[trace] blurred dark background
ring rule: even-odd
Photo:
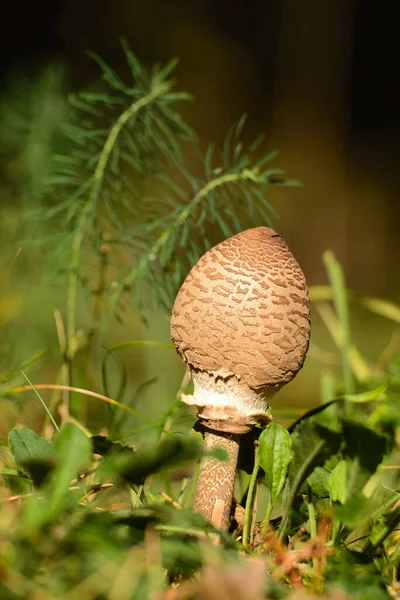
[[[277,195],[276,202],[281,218],[280,227],[295,249],[312,279],[320,280],[322,265],[318,258],[328,245],[346,265],[346,272],[354,287],[382,294],[399,292],[399,278],[393,276],[397,269],[397,233],[400,221],[398,197],[399,188],[400,92],[399,69],[400,47],[396,1],[384,0],[378,4],[372,0],[191,0],[128,0],[40,0],[36,3],[6,2],[1,7],[1,76],[4,87],[8,74],[16,67],[33,70],[57,58],[68,67],[70,88],[83,88],[98,76],[97,68],[86,54],[88,50],[96,51],[116,68],[124,62],[119,42],[120,35],[126,36],[135,52],[146,62],[164,61],[175,55],[181,59],[177,72],[180,87],[194,93],[196,102],[183,110],[205,141],[217,141],[224,136],[228,127],[245,111],[249,113],[251,129],[268,133],[270,145],[281,149],[280,162],[290,176],[300,178],[305,184],[303,189]]]
[[[400,86],[399,70],[400,48],[398,2],[394,0],[283,0],[85,0],[39,0],[35,3],[3,2],[0,11],[0,49],[2,91],[6,90],[10,76],[18,69],[32,74],[50,62],[61,62],[66,68],[69,89],[86,88],[99,77],[98,68],[87,55],[88,49],[96,52],[117,70],[126,68],[119,38],[125,36],[136,54],[146,63],[163,62],[177,55],[180,60],[176,73],[180,88],[193,93],[196,101],[181,108],[184,116],[196,129],[203,143],[220,142],[231,124],[245,112],[249,113],[248,138],[265,131],[270,147],[281,150],[277,162],[289,176],[303,181],[303,188],[280,188],[272,191],[272,200],[280,216],[274,226],[283,234],[304,270],[310,284],[327,283],[321,253],[330,248],[343,264],[349,287],[361,294],[381,296],[398,301],[400,289],[398,261],[399,202]],[[355,316],[360,341],[372,359],[383,349],[390,335],[389,327],[377,317],[370,322],[364,313]],[[288,394],[301,393],[301,402],[311,397],[317,383],[311,384],[316,372],[310,366]],[[163,320],[148,335],[168,339],[168,324]],[[1,217],[7,214],[7,195],[0,194]],[[182,367],[174,357],[170,359],[177,371]]]

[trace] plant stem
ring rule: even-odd
[[[38,398],[53,424],[54,427],[57,432],[59,431],[59,428],[53,416],[49,410],[47,406],[41,397],[33,383],[30,380],[26,374],[21,368],[20,370],[21,374],[22,374],[29,384],[30,389],[32,389]]]
[[[310,533],[311,540],[316,540],[317,536],[317,524],[316,519],[315,508],[313,503],[313,499],[311,487],[307,483],[307,489],[306,502],[308,510],[309,515]],[[312,558],[313,567],[316,574],[318,570],[318,560],[314,555]]]
[[[54,315],[59,343],[60,350],[62,357],[62,364],[61,368],[62,384],[66,387],[63,391],[61,408],[60,412],[63,423],[67,422],[70,411],[70,392],[67,388],[71,385],[71,365],[68,356],[68,350],[63,319],[59,310],[55,310]],[[53,406],[52,402],[50,406]]]
[[[345,394],[351,394],[355,392],[355,386],[349,359],[349,353],[351,345],[350,323],[347,292],[344,274],[340,264],[336,259],[332,252],[326,251],[323,257],[330,281],[331,285],[336,312],[342,328],[342,338],[341,351],[344,388]]]
[[[315,539],[317,535],[317,531],[316,518],[311,488],[308,484],[307,487],[307,494],[306,501],[309,514],[310,532],[311,539]]]
[[[88,198],[82,208],[72,247],[72,257],[68,281],[67,318],[68,351],[71,359],[74,353],[74,344],[76,332],[75,316],[76,312],[78,285],[78,274],[81,256],[81,252],[83,241],[87,236],[88,223],[90,215],[95,215],[96,204],[100,193],[105,171],[116,142],[123,128],[133,115],[154,101],[161,95],[167,92],[171,88],[171,83],[165,83],[156,86],[148,93],[128,107],[118,118],[110,130],[109,134],[103,148],[95,169],[92,179]],[[91,217],[94,223],[95,218]]]
[[[106,242],[106,235],[104,232],[102,237],[103,241],[98,251],[99,261],[99,267],[97,285],[93,292],[92,319],[87,345],[86,358],[86,385],[92,388],[92,362],[95,356],[101,331],[101,321],[103,309],[103,303],[107,285],[108,259],[109,248]]]
[[[232,501],[239,447],[240,435],[214,431],[205,431],[205,449],[209,454],[211,450],[222,449],[228,454],[228,460],[223,461],[211,456],[206,456],[201,459],[200,471],[194,506],[194,510],[202,514],[215,527],[219,529],[228,529]]]
[[[99,399],[126,411],[151,425],[158,430],[162,430],[162,428],[159,424],[140,412],[127,405],[108,397],[89,390],[84,389],[71,386],[67,386],[55,384],[36,384],[33,388],[36,393],[38,389],[62,390],[67,389],[73,392]],[[0,397],[10,394],[14,394],[32,390],[32,384],[28,386],[22,386],[13,388],[4,392],[0,392]]]
[[[246,549],[249,544],[253,513],[254,493],[257,481],[260,463],[259,453],[256,448],[255,457],[255,461],[253,471],[251,477],[247,496],[245,512],[245,520],[243,534],[243,545]]]
[[[291,515],[294,502],[303,480],[304,480],[305,474],[309,465],[322,451],[325,445],[325,441],[321,440],[313,449],[311,453],[308,461],[304,462],[297,472],[297,473],[292,483],[285,502],[282,518],[278,533],[281,541],[286,537],[291,523]]]
[[[185,509],[189,509],[191,508],[193,504],[193,500],[197,486],[198,478],[199,480],[200,467],[200,463],[197,463],[195,468],[193,474],[189,488],[186,498],[184,502],[184,507]]]

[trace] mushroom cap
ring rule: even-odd
[[[292,380],[303,364],[308,349],[310,333],[310,308],[307,287],[304,274],[283,239],[271,229],[264,226],[244,231],[222,242],[205,253],[193,267],[179,290],[173,307],[171,321],[171,336],[179,354],[189,367],[196,385],[197,380],[200,395],[200,388],[215,396],[210,402],[224,404],[225,387],[233,388],[238,385],[253,396],[254,411],[261,408],[260,395],[270,395],[275,392],[284,384]],[[204,404],[204,398],[194,398],[192,402],[200,405]]]

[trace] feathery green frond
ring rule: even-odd
[[[187,169],[182,153],[182,141],[195,141],[195,134],[176,109],[176,103],[190,99],[190,95],[174,89],[175,81],[169,78],[178,61],[172,60],[164,66],[145,67],[123,39],[122,44],[130,71],[130,81],[125,80],[102,58],[92,53],[90,55],[100,68],[103,82],[91,89],[70,96],[71,117],[63,126],[65,151],[53,155],[52,169],[46,179],[47,190],[46,207],[41,206],[30,216],[31,222],[46,223],[47,236],[52,223],[53,247],[52,258],[69,256],[66,329],[70,347],[74,347],[76,328],[75,318],[80,284],[87,281],[92,289],[93,274],[100,265],[113,265],[102,285],[102,301],[109,304],[108,317],[120,315],[122,297],[131,292],[134,296],[134,305],[144,318],[149,306],[169,309],[187,271],[215,241],[230,236],[246,227],[269,224],[274,211],[269,199],[269,184],[290,185],[282,170],[270,166],[277,153],[263,151],[264,136],[259,134],[250,145],[243,142],[242,135],[246,122],[246,114],[229,131],[220,150],[211,143],[201,159],[203,175],[194,175]],[[96,297],[93,292],[92,308],[95,312]]]
[[[217,237],[228,237],[244,229],[243,219],[254,226],[271,223],[271,217],[275,212],[268,199],[269,184],[276,181],[285,186],[284,172],[280,169],[269,167],[269,162],[276,156],[276,152],[269,152],[259,157],[255,155],[263,141],[263,136],[259,136],[247,148],[241,143],[240,136],[246,121],[245,115],[227,134],[222,151],[217,155],[214,145],[210,144],[204,156],[204,180],[194,179],[182,166],[180,170],[190,184],[191,190],[181,187],[171,178],[163,174],[161,178],[167,189],[165,200],[172,209],[167,213],[164,209],[148,223],[143,235],[151,234],[152,241],[144,254],[136,256],[133,268],[119,281],[114,292],[113,305],[114,311],[124,291],[135,290],[136,306],[142,306],[143,284],[149,283],[159,305],[169,309],[185,274],[193,264],[211,245],[208,236],[211,228]],[[153,287],[160,288],[160,295],[154,291]]]
[[[175,109],[175,102],[190,99],[189,94],[173,93],[174,81],[167,78],[175,65],[174,61],[160,69],[151,70],[143,66],[123,40],[123,46],[127,61],[130,67],[132,80],[126,84],[120,77],[102,58],[92,53],[92,57],[100,67],[106,88],[99,91],[81,92],[70,97],[72,120],[64,126],[64,133],[69,142],[69,153],[54,155],[52,173],[47,179],[47,198],[62,198],[60,203],[54,207],[54,200],[49,201],[50,206],[44,212],[40,209],[40,219],[56,221],[56,230],[73,232],[68,288],[68,315],[67,320],[68,340],[75,336],[75,314],[79,280],[82,276],[82,253],[85,248],[94,248],[106,231],[108,236],[123,235],[126,223],[130,226],[135,221],[141,205],[144,184],[149,177],[161,170],[165,164],[173,164],[181,158],[180,141],[194,139],[194,134]]]

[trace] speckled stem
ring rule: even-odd
[[[200,513],[218,529],[228,529],[234,486],[239,447],[240,435],[214,431],[206,431],[204,441],[206,450],[221,448],[228,454],[229,459],[225,462],[212,457],[204,457],[201,462],[200,471],[194,506],[194,510]]]

